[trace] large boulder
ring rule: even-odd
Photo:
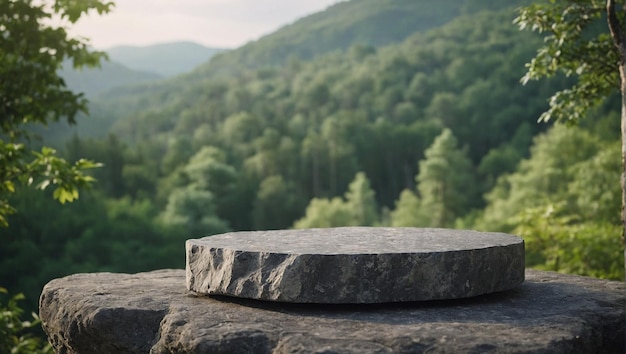
[[[620,282],[531,270],[526,270],[526,282],[511,290],[459,300],[396,303],[390,304],[326,305],[280,303],[219,296],[200,296],[185,290],[185,270],[163,270],[136,274],[117,274],[107,273],[77,274],[51,281],[44,287],[40,301],[40,313],[44,329],[57,353],[386,353],[456,352],[561,353],[624,353],[626,284]]]

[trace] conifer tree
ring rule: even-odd
[[[348,226],[352,225],[352,216],[350,211],[347,207],[345,202],[339,196],[331,199],[323,198],[313,198],[310,202],[306,209],[306,215],[302,218],[295,222],[294,227],[298,229],[311,228],[322,228]]]
[[[363,172],[359,172],[355,176],[354,180],[350,183],[348,190],[345,194],[345,200],[340,197],[335,197],[331,199],[321,198],[313,198],[306,209],[306,215],[294,224],[295,228],[329,227],[352,226],[372,226],[377,224],[379,220],[377,206],[375,198],[375,193],[371,188],[370,183],[366,176]]]
[[[370,183],[367,177],[363,172],[358,172],[355,177],[354,180],[350,183],[349,188],[345,195],[346,203],[352,215],[353,223],[360,226],[372,226],[376,224],[378,220],[378,215],[377,204],[375,198],[375,193],[371,188]]]
[[[293,222],[297,218],[301,205],[292,185],[285,181],[283,177],[279,175],[274,175],[264,179],[261,183],[255,200],[253,204],[252,216],[254,228],[260,230],[288,228]]]
[[[455,219],[463,215],[471,205],[473,196],[468,193],[468,186],[473,184],[472,163],[465,152],[457,147],[457,140],[450,129],[445,129],[425,152],[425,159],[419,162],[420,171],[416,179],[421,200],[421,211],[427,215],[427,226],[438,227],[452,227]]]
[[[416,227],[423,226],[427,223],[421,210],[420,199],[412,190],[406,189],[401,192],[399,199],[396,201],[395,208],[390,214],[391,222],[391,226],[396,227]]]

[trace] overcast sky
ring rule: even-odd
[[[98,49],[104,49],[118,45],[144,45],[183,40],[196,42],[210,47],[235,48],[269,33],[304,16],[320,11],[339,1],[335,0],[117,0],[113,12],[103,16],[91,15],[80,20],[69,33],[90,38],[90,44]]]

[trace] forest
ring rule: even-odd
[[[460,228],[513,233],[525,238],[528,267],[613,279],[624,279],[621,220],[619,99],[617,95],[577,124],[538,123],[538,117],[547,109],[549,96],[571,83],[571,78],[560,76],[523,85],[519,81],[543,40],[538,34],[521,30],[512,22],[522,1],[362,1],[342,2],[236,50],[222,52],[190,74],[107,92],[91,99],[89,117],[79,117],[76,128],[57,123],[36,132],[71,162],[84,157],[104,164],[91,172],[97,182],[74,202],[61,206],[47,192],[19,189],[10,200],[19,212],[10,216],[8,229],[1,229],[0,268],[1,287],[26,294],[28,311],[34,310],[43,285],[51,279],[74,273],[107,271],[131,273],[156,269],[184,267],[184,240],[230,231],[343,226],[404,226]]]

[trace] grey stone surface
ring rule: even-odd
[[[524,245],[522,239],[508,234],[446,229],[420,228],[393,228],[345,227],[341,228],[240,232],[229,233],[192,240],[186,242],[187,264],[187,289],[202,294],[226,295],[244,298],[295,303],[379,303],[463,298],[511,289],[524,281]]]
[[[624,283],[546,272],[526,270],[526,282],[512,290],[472,298],[456,300],[386,304],[332,305],[281,303],[223,297],[194,295],[184,289],[185,275],[184,270],[165,270],[131,275],[106,273],[78,274],[51,281],[44,287],[40,302],[40,313],[44,328],[57,353],[261,353],[359,353],[624,353],[626,324],[625,313],[626,287]]]

